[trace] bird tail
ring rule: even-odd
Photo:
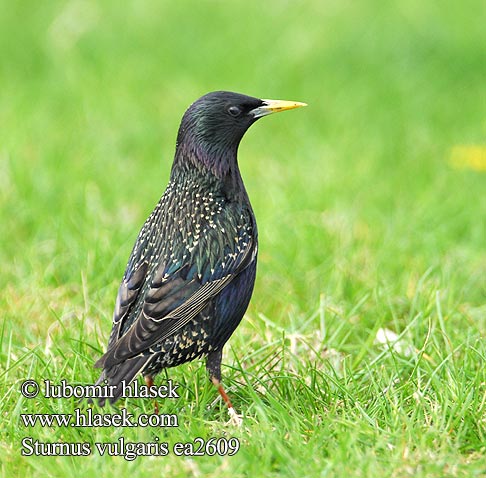
[[[122,396],[124,389],[123,385],[128,386],[136,377],[140,373],[149,365],[152,357],[147,355],[148,356],[137,356],[124,361],[109,368],[104,369],[95,384],[96,385],[104,385],[115,386],[108,400],[112,405]],[[100,406],[104,406],[107,398],[103,397],[97,399]],[[88,401],[92,404],[92,399]]]

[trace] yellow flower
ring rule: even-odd
[[[450,158],[450,162],[453,167],[460,169],[471,169],[475,171],[486,171],[486,145],[460,145],[452,148]]]

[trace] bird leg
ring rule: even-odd
[[[220,381],[216,378],[216,377],[212,376],[210,378],[215,387],[217,388],[219,393],[224,401],[228,407],[228,409],[232,409],[234,408]]]
[[[144,378],[145,381],[147,386],[149,388],[154,385],[154,381],[152,376],[150,375],[145,375]],[[159,413],[159,409],[157,401],[154,398],[154,412],[157,416]]]
[[[236,412],[232,404],[221,383],[221,370],[222,350],[221,350],[208,354],[206,365],[211,381],[218,391],[228,408],[228,412],[230,416],[230,420],[229,423],[237,427],[241,426],[243,417]]]

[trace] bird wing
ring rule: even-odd
[[[212,221],[203,221],[196,228],[190,215],[184,215],[186,223],[182,222],[179,228],[171,231],[170,240],[159,243],[161,229],[159,220],[155,216],[148,219],[141,232],[134,248],[123,280],[120,286],[114,313],[113,327],[107,351],[94,366],[107,368],[149,350],[151,346],[177,332],[205,308],[210,300],[218,294],[255,259],[257,250],[256,235],[256,226],[248,209],[244,208],[238,211],[222,210]],[[159,265],[152,269],[150,265],[156,250],[162,250]],[[184,243],[181,237],[186,237],[188,230],[193,231],[192,240]]]

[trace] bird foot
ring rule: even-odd
[[[227,423],[227,425],[237,428],[241,427],[243,423],[243,415],[238,414],[233,407],[229,407],[228,410],[229,416],[230,414],[230,419]]]

